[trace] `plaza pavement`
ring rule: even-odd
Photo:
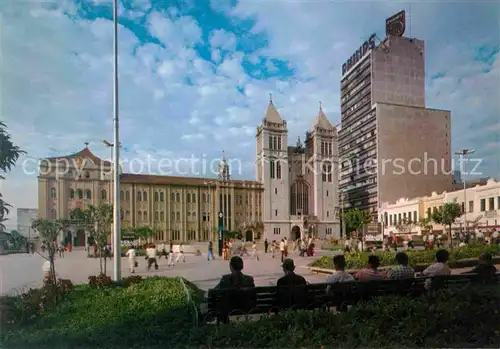
[[[229,262],[218,258],[212,261],[207,261],[206,255],[199,256],[187,255],[187,263],[181,262],[174,267],[168,267],[165,258],[159,259],[159,269],[147,273],[144,257],[138,257],[139,266],[136,270],[136,274],[144,277],[156,275],[163,276],[181,276],[191,281],[201,288],[206,290],[216,285],[221,275],[229,272]],[[11,294],[23,291],[27,288],[39,287],[42,283],[42,267],[45,260],[40,255],[36,254],[16,254],[0,256],[0,294]],[[87,258],[84,250],[76,250],[72,252],[66,252],[64,258],[57,258],[55,264],[58,277],[66,279],[71,279],[73,283],[88,283],[88,276],[99,274],[99,259]],[[267,256],[262,251],[259,255],[261,261],[253,260],[249,257],[243,257],[245,265],[244,272],[254,277],[257,286],[275,284],[276,280],[283,275],[278,254],[274,260],[268,252]],[[317,256],[313,257],[299,257],[297,253],[291,255],[297,265],[296,272],[304,277],[311,283],[324,281],[325,276],[312,273],[306,266],[320,256],[333,254],[328,251],[318,251]],[[127,258],[122,258],[122,276],[129,276],[128,263]],[[107,274],[113,276],[112,260],[107,260]]]
[[[229,262],[218,258],[212,261],[207,261],[205,253],[201,256],[187,255],[187,263],[181,262],[174,267],[168,267],[165,258],[159,259],[159,269],[147,272],[144,257],[138,257],[139,266],[136,270],[136,274],[144,277],[156,275],[173,277],[181,276],[191,281],[199,287],[206,290],[213,287],[218,283],[220,276],[229,272]],[[18,293],[30,288],[37,287],[42,284],[42,267],[45,259],[37,254],[0,255],[0,295]],[[71,252],[66,252],[64,258],[57,258],[55,263],[56,267],[56,272],[59,278],[70,279],[76,284],[88,282],[88,276],[99,274],[99,259],[89,258],[84,250],[75,250]],[[245,265],[244,273],[253,276],[257,286],[263,286],[275,284],[277,279],[283,275],[279,256],[273,259],[269,253],[265,255],[262,251],[259,255],[261,261],[253,260],[249,257],[243,257]],[[299,257],[297,252],[292,253],[289,257],[294,259],[297,273],[305,277],[308,282],[313,283],[324,282],[326,275],[313,273],[307,268],[308,264],[321,256],[332,256],[335,252],[318,250],[316,257]],[[128,268],[128,262],[127,258],[122,258],[122,277],[130,275]],[[107,260],[107,274],[113,276],[112,260]],[[454,269],[453,274],[461,273],[471,268]]]

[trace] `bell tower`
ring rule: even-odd
[[[290,233],[289,219],[290,215],[289,195],[290,191],[289,180],[287,139],[288,135],[287,125],[286,121],[282,119],[273,102],[271,94],[268,107],[260,126],[258,126],[256,134],[256,179],[263,184],[264,189],[262,206],[263,210],[263,218],[265,237],[269,240],[278,240],[284,237],[289,237]]]

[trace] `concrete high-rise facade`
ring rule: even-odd
[[[340,228],[338,216],[338,174],[337,129],[330,123],[320,106],[315,122],[307,134],[304,145],[298,140],[296,146],[288,146],[288,133],[287,124],[275,107],[271,100],[261,124],[257,129],[256,140],[257,155],[256,160],[256,177],[258,182],[262,183],[264,191],[262,204],[265,235],[268,240],[279,240],[285,238],[292,240],[310,235],[325,238],[338,238],[340,234]]]
[[[341,129],[339,133],[340,177],[339,189],[343,199],[345,209],[357,208],[369,211],[376,222],[379,203],[394,201],[402,197],[414,197],[424,195],[430,191],[440,191],[449,190],[451,186],[451,112],[444,110],[427,109],[425,103],[425,53],[424,42],[420,40],[390,35],[376,45],[376,36],[372,35],[348,61],[343,65],[341,83]]]

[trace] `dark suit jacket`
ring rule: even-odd
[[[223,275],[219,283],[215,288],[219,289],[240,288],[246,288],[255,287],[254,280],[252,276],[246,275],[242,273],[240,274],[241,278],[241,283],[236,283],[236,277],[235,277],[231,274],[229,274]]]

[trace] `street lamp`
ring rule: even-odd
[[[114,273],[113,277],[115,281],[119,281],[121,278],[121,248],[120,223],[121,215],[119,203],[120,185],[119,160],[119,148],[120,144],[119,139],[119,94],[118,71],[118,0],[113,0],[113,51],[114,56],[113,73],[114,82],[113,87],[113,109],[114,115],[113,119],[114,133],[114,140],[113,144],[114,156],[113,168],[114,182],[114,194],[113,217],[113,224],[114,268]]]
[[[461,156],[462,160],[464,164],[464,170],[463,174],[464,174],[463,178],[464,198],[464,228],[466,233],[468,232],[467,221],[467,211],[466,190],[466,181],[465,176],[467,173],[467,165],[466,163],[467,159],[467,155],[473,154],[475,151],[472,149],[463,148],[461,151],[453,153],[456,155]]]

